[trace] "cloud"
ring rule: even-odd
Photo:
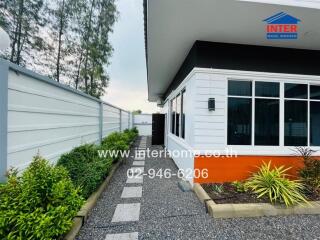
[[[114,81],[109,85],[111,85],[107,90],[107,92],[103,98],[103,100],[110,103],[118,106],[124,109],[129,110],[131,111],[140,109],[141,110],[145,113],[151,113],[158,112],[159,110],[156,105],[156,103],[151,103],[147,101],[147,92],[145,89],[141,89],[137,88],[133,89],[120,83],[122,81]]]
[[[143,11],[143,7],[142,0],[117,0],[117,7],[120,14],[119,20],[114,27],[114,31],[110,36],[111,43],[114,49],[114,53],[111,59],[111,64],[108,69],[110,77],[110,83],[106,95],[102,98],[106,101],[125,109],[132,110],[140,109],[144,112],[150,113],[158,111],[155,103],[149,103],[147,100],[147,75],[145,59],[144,34]]]

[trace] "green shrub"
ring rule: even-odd
[[[218,194],[222,194],[224,192],[224,188],[223,184],[218,184],[220,185],[216,184],[212,186],[212,191]]]
[[[129,129],[124,130],[124,135],[125,133],[128,137],[129,143],[131,143],[138,135],[138,131],[136,127],[133,128],[129,130]]]
[[[237,192],[242,193],[246,192],[247,190],[244,183],[239,181],[235,181],[230,184],[235,188]]]
[[[309,192],[313,192],[319,194],[320,194],[320,160],[312,158],[312,154],[316,152],[315,151],[310,149],[310,148],[301,147],[297,147],[296,150],[303,159],[304,166],[303,168],[299,170],[299,175],[306,187]]]
[[[102,149],[111,151],[118,152],[118,156],[112,156],[114,162],[118,161],[119,160],[121,156],[120,152],[121,152],[129,150],[129,147],[132,141],[136,138],[137,134],[134,130],[129,130],[127,129],[123,131],[125,132],[119,133],[120,132],[115,132],[111,134],[102,141],[101,147]],[[109,157],[111,157],[110,154]]]
[[[271,162],[267,163],[269,164],[264,163],[259,169],[259,171],[249,178],[245,184],[245,188],[252,190],[256,194],[258,198],[264,197],[268,197],[272,204],[277,202],[284,203],[288,206],[303,202],[308,202],[303,194],[304,187],[302,183],[298,180],[288,180],[289,175],[285,173],[289,170],[289,168],[285,169],[284,166],[278,167],[271,169]]]
[[[83,203],[83,200],[79,193],[79,189],[75,188],[66,170],[62,167],[56,167],[52,166],[45,160],[40,157],[35,157],[30,166],[25,170],[21,176],[18,176],[16,171],[10,171],[8,175],[8,182],[0,187],[0,239],[6,239],[10,240],[17,239],[21,240],[28,239],[43,240],[58,239],[69,230],[72,224],[72,220]]]
[[[66,168],[69,172],[71,178],[74,184],[82,188],[82,195],[87,198],[96,190],[106,177],[111,169],[112,163],[112,158],[103,158],[99,156],[98,150],[100,149],[98,146],[87,144],[74,149],[70,152],[61,156],[57,164]]]

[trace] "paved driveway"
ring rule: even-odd
[[[120,167],[90,215],[89,219],[83,227],[77,240],[107,240],[116,239],[120,240],[151,239],[230,239],[234,240],[239,239],[320,239],[320,216],[304,216],[274,217],[239,219],[217,220],[213,219],[206,214],[204,206],[199,201],[193,192],[182,192],[178,186],[179,179],[175,176],[169,179],[151,178],[144,176],[143,180],[127,181],[127,169],[134,167],[143,168],[145,173],[150,169],[169,169],[173,172],[177,172],[177,168],[171,159],[159,159],[153,158],[137,159],[141,162],[134,162],[132,157]],[[150,138],[140,138],[136,146],[145,147],[150,146]]]

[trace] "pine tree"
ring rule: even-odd
[[[44,5],[43,0],[2,0],[0,8],[1,18],[0,16],[1,21],[5,26],[6,30],[7,30],[11,40],[11,47],[9,52],[4,56],[12,62],[21,65],[25,65],[26,58],[32,57],[32,50],[38,46],[43,39],[37,35],[39,29],[43,24],[43,19],[41,15]]]

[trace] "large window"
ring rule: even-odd
[[[177,96],[172,99],[170,103],[171,119],[171,133],[176,135],[177,136],[183,138],[185,138],[185,106],[184,108],[185,102],[185,94],[186,92],[184,88]]]
[[[228,102],[228,145],[251,145],[252,114],[252,83],[249,81],[229,81],[228,90],[229,95]]]
[[[255,82],[255,122],[254,126],[255,132],[255,145],[270,146],[275,146],[279,145],[279,120],[280,105],[279,100],[280,94],[279,83],[269,82]]]
[[[295,84],[285,83],[285,117],[284,142],[285,146],[308,146],[308,100],[307,102],[308,94],[308,84]]]
[[[273,82],[232,80],[228,82],[228,145],[245,145],[268,146],[279,146],[282,138],[282,145],[287,146],[320,146],[320,86],[306,84],[288,83],[282,84],[283,92],[280,93],[280,83]],[[283,123],[284,129],[280,131],[280,119],[283,119]],[[280,102],[280,94],[284,99]],[[280,112],[281,106],[284,111]]]

